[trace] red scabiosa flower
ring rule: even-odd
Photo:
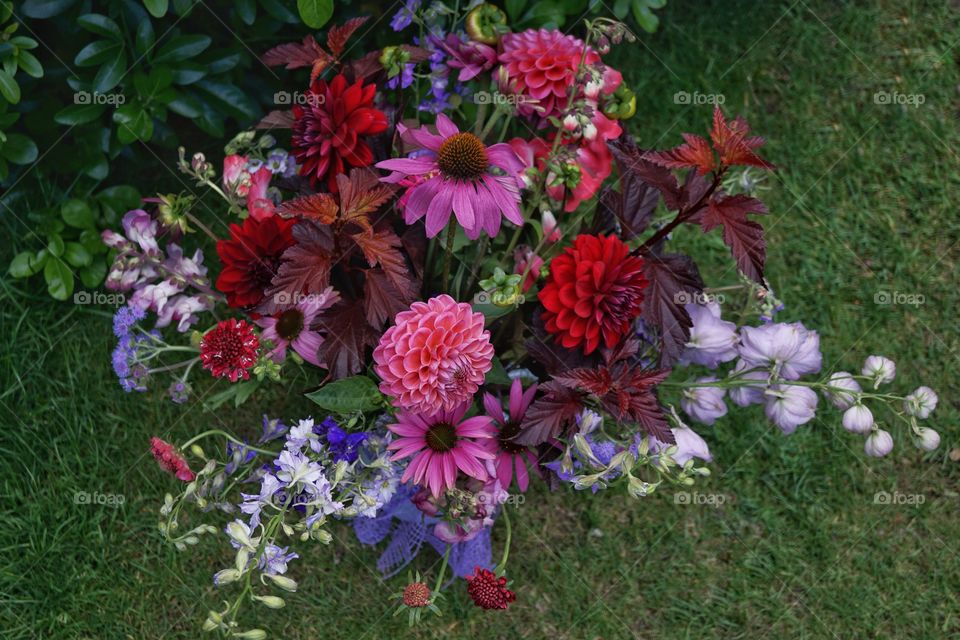
[[[282,253],[293,244],[292,229],[294,222],[274,215],[261,220],[249,217],[241,224],[230,224],[230,238],[218,241],[216,249],[224,268],[216,281],[217,289],[226,295],[228,305],[232,307],[251,307],[260,303],[278,269]]]
[[[486,412],[493,420],[498,430],[495,437],[490,440],[496,457],[493,463],[496,477],[504,489],[509,489],[516,468],[517,484],[521,492],[526,491],[529,481],[529,476],[525,460],[536,470],[538,465],[536,455],[527,447],[516,443],[512,440],[518,433],[525,414],[533,399],[538,385],[533,385],[524,392],[520,380],[516,379],[511,386],[509,400],[509,414],[505,416],[499,399],[488,393],[484,394],[483,402]]]
[[[491,367],[494,351],[488,331],[484,330],[483,314],[474,312],[469,304],[457,302],[444,293],[425,302],[415,302],[410,309],[397,314],[394,325],[385,332],[373,353],[376,373],[381,377],[380,391],[393,398],[393,406],[430,415],[443,409],[451,410],[472,399]]]
[[[494,573],[476,566],[473,575],[466,578],[468,585],[468,594],[476,605],[486,610],[497,609],[503,610],[508,608],[509,604],[516,600],[516,594],[507,587],[507,578],[502,576],[498,578]]]
[[[397,438],[386,447],[394,453],[390,460],[394,461],[413,456],[401,478],[402,482],[411,482],[429,488],[432,495],[437,498],[446,490],[455,486],[458,470],[473,478],[484,480],[488,478],[483,461],[493,459],[494,455],[482,442],[492,437],[493,431],[490,418],[486,416],[476,416],[463,420],[471,403],[467,402],[450,411],[444,410],[432,415],[402,412],[397,415],[398,422],[387,427]]]
[[[162,469],[172,474],[180,480],[184,482],[190,482],[195,479],[195,475],[189,467],[188,463],[182,455],[172,444],[168,443],[157,437],[150,438],[151,453]]]
[[[256,363],[259,340],[253,330],[252,326],[245,321],[232,318],[221,322],[203,336],[200,346],[200,357],[203,369],[209,369],[214,377],[229,378],[232,383],[241,378],[245,380],[249,379],[249,370]]]
[[[411,582],[403,589],[402,596],[402,601],[405,606],[413,608],[420,608],[427,607],[430,603],[430,588],[423,582]]]
[[[312,83],[305,105],[293,106],[294,122],[292,129],[292,152],[301,166],[299,175],[308,176],[312,186],[324,181],[330,192],[337,192],[336,174],[347,174],[349,168],[369,166],[373,161],[373,154],[363,137],[381,133],[388,128],[387,116],[372,105],[376,89],[375,85],[364,85],[362,79],[349,86],[343,74],[338,74],[328,84],[324,79]]]
[[[643,259],[630,255],[630,248],[615,236],[580,235],[575,239],[574,244],[550,263],[550,276],[538,296],[545,309],[543,317],[547,331],[555,336],[564,348],[582,346],[586,354],[593,353],[602,343],[609,348],[614,347],[629,330],[633,320],[640,315],[647,281],[643,274]]]

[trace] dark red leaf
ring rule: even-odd
[[[765,258],[765,244],[763,228],[759,223],[747,219],[747,213],[764,214],[768,212],[766,205],[759,200],[742,194],[730,196],[719,194],[711,199],[706,210],[701,214],[701,224],[705,233],[719,226],[723,225],[723,238],[736,261],[739,269],[750,278],[762,284]]]
[[[307,35],[301,43],[288,43],[276,46],[267,51],[261,58],[264,63],[269,66],[284,66],[288,69],[293,69],[305,67],[314,67],[318,60],[328,64],[331,56],[321,48],[312,35]]]
[[[362,232],[351,236],[362,251],[371,267],[379,265],[387,277],[405,301],[410,302],[415,293],[409,268],[403,255],[400,251],[401,239],[391,230],[385,228],[375,232]]]
[[[259,122],[255,127],[259,129],[288,129],[292,128],[294,121],[294,117],[292,111],[272,110],[263,118]]]
[[[329,286],[333,254],[333,240],[328,227],[322,227],[308,221],[296,223],[293,229],[293,235],[297,243],[287,249],[282,256],[282,261],[276,274],[272,280],[272,286],[266,292],[264,301],[257,310],[264,314],[270,314],[293,305],[301,294],[321,293]]]
[[[658,329],[661,342],[660,366],[666,366],[676,361],[683,352],[689,337],[692,321],[683,304],[693,302],[704,286],[695,262],[690,257],[680,254],[663,254],[645,253],[644,258],[644,274],[649,282],[645,295],[643,311],[643,318],[649,327]]]
[[[368,16],[363,16],[350,19],[341,26],[334,26],[329,29],[327,39],[327,46],[334,57],[339,58],[343,54],[346,43],[356,30],[368,20]]]
[[[657,189],[663,195],[666,206],[672,210],[678,210],[683,206],[679,198],[681,191],[676,178],[670,170],[645,159],[644,155],[648,152],[637,147],[631,136],[623,136],[607,145],[616,159],[622,177],[625,172],[631,173],[647,184]]]
[[[282,216],[287,217],[301,216],[326,225],[331,224],[335,221],[339,207],[333,196],[327,193],[318,193],[291,199],[280,204],[276,211]]]
[[[610,371],[606,366],[596,369],[588,369],[582,368],[572,370],[564,374],[554,376],[554,380],[569,388],[582,390],[596,396],[603,396],[610,392],[614,385]]]
[[[398,291],[383,270],[378,269],[370,269],[365,272],[364,289],[364,309],[368,323],[375,328],[379,328],[409,306],[409,298]]]
[[[339,219],[344,225],[351,224],[358,226],[365,231],[372,232],[373,225],[378,221],[369,220],[369,215],[375,211],[393,196],[394,190],[391,185],[380,182],[378,177],[372,170],[364,169],[352,169],[349,177],[342,174],[336,175],[340,201],[340,212]]]
[[[421,225],[413,225],[408,227],[401,237],[402,246],[410,258],[412,264],[416,275],[418,279],[423,280],[425,263],[428,244],[425,232],[425,228]]]
[[[716,159],[708,141],[704,138],[694,134],[682,133],[685,143],[669,150],[648,152],[644,157],[653,162],[669,169],[696,168],[700,175],[704,175],[716,169]]]
[[[527,446],[535,446],[559,435],[573,422],[576,416],[584,407],[582,394],[555,381],[549,381],[540,385],[538,393],[543,392],[527,409],[519,434],[513,439],[516,443]]]
[[[331,376],[335,379],[343,378],[363,372],[367,361],[366,351],[377,344],[379,334],[368,324],[364,304],[359,301],[341,301],[323,313],[318,319],[318,327],[326,332],[324,341],[318,351],[318,357],[326,366]]]
[[[728,123],[719,106],[714,108],[713,123],[710,134],[714,147],[720,155],[721,163],[728,166],[733,165],[745,165],[754,166],[769,170],[777,168],[759,156],[753,151],[765,143],[764,138],[757,136],[749,136],[749,125],[741,116]]]

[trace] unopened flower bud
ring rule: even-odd
[[[263,574],[269,579],[278,587],[289,592],[296,592],[298,586],[296,581],[283,575]]]
[[[261,629],[253,629],[247,631],[233,634],[233,637],[238,638],[245,640],[264,640],[268,637],[265,631]]]
[[[926,419],[936,408],[938,401],[938,396],[933,390],[925,386],[921,386],[904,399],[904,409],[907,414],[922,419]]]
[[[223,586],[236,581],[241,577],[241,572],[234,568],[222,570],[216,573],[213,578],[214,584],[217,586]]]
[[[878,388],[881,384],[885,384],[894,380],[896,373],[896,367],[893,361],[883,356],[871,355],[866,360],[862,370],[862,374],[873,379],[874,384],[874,388]]]
[[[205,452],[203,450],[199,445],[194,444],[189,448],[192,454],[197,457],[205,460],[206,458]]]
[[[866,435],[872,430],[874,423],[874,418],[870,409],[862,404],[857,404],[850,407],[844,412],[842,420],[843,427],[850,432]]]
[[[824,394],[831,403],[839,409],[844,410],[849,409],[857,400],[858,395],[861,393],[862,389],[849,372],[835,372],[830,377],[827,384],[829,389],[825,390]]]
[[[587,123],[582,129],[582,135],[585,140],[590,141],[594,140],[597,134],[597,130],[596,126],[592,123]]]
[[[865,442],[864,448],[866,455],[873,457],[881,457],[885,456],[891,452],[893,447],[893,440],[890,434],[883,430],[878,429],[869,435]]]
[[[916,443],[919,448],[925,451],[934,451],[939,447],[941,438],[938,432],[932,429],[924,427],[922,427],[917,430],[917,436]]]
[[[285,607],[285,602],[282,598],[275,596],[253,596],[252,599],[255,600],[272,609],[279,609]]]
[[[562,122],[563,127],[566,131],[571,132],[575,131],[578,127],[579,123],[577,119],[574,115],[570,114],[565,116]]]

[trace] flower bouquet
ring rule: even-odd
[[[330,28],[323,46],[313,36],[265,52],[264,64],[304,70],[290,110],[277,110],[227,144],[221,172],[201,154],[180,153],[179,170],[219,199],[213,208],[195,194],[162,194],[123,216],[123,230],[103,233],[115,254],[107,286],[130,295],[115,316],[114,368],[125,391],[149,394],[159,389],[175,403],[241,404],[257,393],[305,394],[316,406],[310,416],[263,416],[262,428],[243,433],[211,429],[175,445],[153,437],[152,455],[179,483],[160,508],[160,532],[180,550],[222,535],[233,557],[211,579],[225,593],[223,606],[210,611],[202,628],[237,638],[265,638],[246,606],[284,607],[284,593],[297,591],[298,548],[329,543],[349,526],[359,543],[378,547],[377,569],[387,578],[400,574],[392,606],[412,624],[441,611],[444,597],[468,598],[484,609],[507,609],[523,588],[507,581],[512,513],[534,483],[561,492],[622,490],[639,499],[669,487],[687,487],[708,475],[711,455],[702,433],[735,406],[762,405],[769,422],[787,435],[813,419],[821,398],[841,412],[843,428],[862,437],[867,456],[888,455],[895,441],[877,418],[899,427],[924,451],[939,446],[937,431],[919,425],[937,407],[937,393],[924,386],[904,396],[881,388],[895,380],[895,362],[872,354],[857,372],[824,371],[817,331],[776,317],[785,307],[764,280],[763,173],[774,170],[745,120],[714,109],[708,137],[687,133],[681,145],[661,151],[642,148],[623,130],[637,103],[619,72],[604,61],[611,48],[634,41],[626,26],[603,18],[585,22],[581,38],[546,29],[511,32],[500,8],[475,2],[462,10],[408,2],[390,23],[408,42],[355,56],[349,44],[364,18]],[[718,234],[733,258],[729,270],[703,278],[693,257],[669,249],[674,234]],[[210,279],[207,236],[215,243],[218,275]]]

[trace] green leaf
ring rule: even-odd
[[[205,66],[190,62],[186,62],[173,69],[173,83],[179,85],[187,85],[192,84],[204,78],[209,73]]]
[[[169,68],[163,67],[155,67],[149,75],[138,73],[134,74],[133,82],[137,92],[144,101],[155,96],[172,84],[172,73]]]
[[[47,284],[49,295],[57,300],[64,301],[68,299],[73,292],[74,284],[73,273],[65,263],[58,258],[53,258],[46,261],[44,268],[44,277]]]
[[[333,0],[297,0],[298,11],[301,19],[306,25],[314,29],[318,29],[324,26],[332,16],[333,12]]]
[[[8,271],[11,277],[18,279],[26,278],[35,274],[36,270],[32,268],[32,263],[33,253],[25,251],[17,254],[11,262]]]
[[[67,242],[66,244],[63,259],[70,265],[77,268],[91,266],[93,257],[82,244],[75,242]]]
[[[79,236],[79,241],[87,250],[89,252],[94,255],[106,252],[108,248],[103,243],[101,236],[95,229],[83,229]]]
[[[55,114],[54,119],[57,123],[65,125],[74,125],[85,124],[93,121],[99,118],[106,108],[106,105],[100,104],[77,104],[66,107]]]
[[[31,53],[24,50],[20,50],[17,57],[18,63],[22,70],[29,75],[35,78],[39,78],[43,77],[44,72],[41,64],[37,58]]]
[[[260,4],[269,15],[279,21],[289,24],[298,24],[300,20],[297,15],[288,9],[284,4],[278,0],[260,0]]]
[[[10,44],[15,46],[21,50],[31,50],[38,47],[38,43],[34,39],[24,36],[17,36],[10,39]]]
[[[192,119],[200,116],[202,112],[201,104],[192,96],[188,94],[178,93],[175,99],[168,103],[167,105],[170,110],[184,117]]]
[[[21,10],[24,15],[31,18],[44,19],[58,15],[74,4],[76,0],[25,0],[22,5]]]
[[[99,65],[115,57],[121,49],[121,44],[107,40],[98,40],[88,44],[80,50],[73,61],[77,66],[86,67],[90,67]]]
[[[118,41],[122,40],[122,33],[117,23],[108,17],[100,14],[91,13],[79,16],[76,23],[82,28],[86,30]]]
[[[144,0],[144,5],[149,13],[156,18],[161,18],[168,12],[168,0]]]
[[[202,52],[210,46],[212,40],[208,36],[202,35],[187,35],[172,38],[159,48],[158,52],[154,59],[155,63],[166,62],[179,62],[189,59]]]
[[[234,85],[210,80],[204,80],[195,84],[198,90],[208,95],[214,103],[218,103],[222,110],[228,114],[242,120],[251,121],[257,117],[258,109],[256,105],[247,94]]]
[[[38,156],[38,150],[36,144],[29,138],[23,135],[14,133],[10,133],[0,149],[0,156],[12,163],[20,165],[30,164],[35,161]]]
[[[20,100],[21,93],[18,85],[11,74],[4,70],[0,70],[0,93],[7,102],[11,104],[17,104]]]
[[[153,122],[151,116],[138,104],[128,104],[117,109],[113,115],[113,121],[118,124],[117,133],[119,141],[124,144],[129,144],[137,140],[149,141],[153,133]]]
[[[103,190],[94,197],[100,204],[103,210],[104,217],[109,222],[118,218],[120,214],[125,213],[130,210],[140,208],[142,204],[140,192],[132,186],[126,185],[117,185]]]
[[[72,227],[81,229],[85,229],[94,227],[95,221],[95,215],[86,201],[78,199],[68,199],[61,206],[61,216],[66,223]]]
[[[142,56],[146,55],[151,49],[155,42],[155,32],[152,24],[150,20],[144,20],[138,25],[135,40],[135,48],[138,54]]]
[[[511,22],[518,22],[525,7],[528,0],[506,0],[505,4],[505,8]]]
[[[234,7],[242,22],[248,26],[253,25],[256,17],[256,0],[235,0]]]
[[[651,11],[648,0],[634,0],[632,7],[633,16],[640,27],[649,33],[653,33],[657,30],[659,22],[659,18]]]
[[[492,368],[487,374],[485,380],[485,384],[490,384],[509,385],[512,381],[509,377],[499,358],[494,357],[492,363]]]
[[[121,51],[116,57],[109,60],[98,70],[93,82],[93,87],[96,92],[101,93],[106,93],[118,85],[127,70],[127,60],[125,52]]]
[[[78,270],[78,275],[84,286],[91,289],[100,285],[103,281],[106,275],[107,269],[106,262],[101,258],[97,258],[89,265]]]
[[[376,385],[369,377],[358,375],[330,382],[317,390],[307,394],[306,397],[324,409],[335,414],[344,415],[360,411],[365,412],[377,410],[383,406],[383,397]]]
[[[63,253],[65,249],[65,243],[60,235],[52,235],[49,239],[47,247],[48,252],[55,257],[60,257]]]
[[[219,407],[229,400],[233,399],[235,407],[238,407],[246,401],[259,386],[258,380],[248,380],[248,381],[231,384],[228,388],[209,397],[204,401],[204,405],[209,409],[215,409]]]

